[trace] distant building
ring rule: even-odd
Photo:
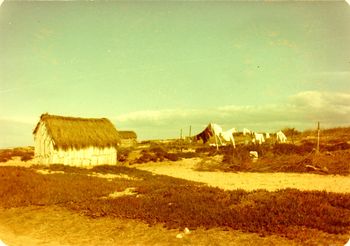
[[[136,144],[137,144],[137,136],[135,132],[133,131],[118,131],[120,138],[121,143],[121,147],[130,147]]]
[[[60,164],[76,166],[91,166],[95,165],[108,164],[112,165],[117,163],[117,146],[120,142],[119,134],[113,124],[106,118],[97,119],[93,118],[77,118],[43,114],[36,126],[33,132],[35,145],[35,160],[41,164]]]

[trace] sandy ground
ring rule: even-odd
[[[25,161],[21,161],[20,157],[13,157],[13,158],[9,160],[6,162],[0,162],[0,165],[3,166],[14,166],[29,167],[36,164],[34,160]]]
[[[219,172],[197,171],[193,169],[201,159],[197,158],[186,159],[176,162],[163,162],[140,164],[131,166],[139,169],[149,171],[156,174],[160,174],[205,183],[211,186],[221,188],[227,190],[242,189],[250,191],[258,189],[265,189],[269,191],[275,191],[279,189],[294,188],[301,190],[316,190],[341,193],[350,193],[350,176],[330,175],[305,174],[293,173],[255,173],[241,172],[235,173]]]
[[[93,219],[77,214],[56,206],[50,207],[30,207],[22,208],[0,209],[0,238],[7,246],[19,246],[42,245],[54,246],[71,245],[87,245],[91,246],[98,245],[164,245],[228,245],[301,245],[290,240],[277,236],[260,237],[257,233],[245,233],[238,231],[224,231],[221,229],[209,229],[211,230],[198,229],[188,234],[178,230],[168,230],[159,225],[150,227],[144,223],[136,221],[111,218],[107,218]],[[333,241],[328,235],[320,241],[322,242]],[[182,238],[178,238],[179,233]],[[345,237],[342,241],[346,241]]]

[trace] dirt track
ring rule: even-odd
[[[132,166],[142,170],[150,171],[156,174],[160,174],[200,182],[206,183],[211,186],[228,190],[241,189],[248,190],[265,189],[269,191],[273,191],[286,188],[295,188],[301,190],[317,190],[341,193],[350,193],[350,176],[330,175],[305,174],[293,173],[250,173],[246,172],[234,173],[200,171],[193,170],[193,167],[201,160],[197,158],[192,159],[186,159],[176,162],[149,163]]]

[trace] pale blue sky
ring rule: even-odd
[[[0,6],[0,147],[33,144],[31,132],[42,113],[84,117],[106,117],[111,119],[118,129],[131,129],[137,132],[140,139],[169,138],[178,137],[180,127],[186,131],[191,124],[194,133],[210,122],[216,122],[226,128],[238,128],[249,127],[257,131],[274,131],[283,127],[312,128],[318,119],[325,126],[350,125],[350,7],[344,2],[189,2],[132,2],[128,1],[88,2],[26,2],[8,1]]]

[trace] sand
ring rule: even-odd
[[[141,164],[131,166],[139,169],[149,171],[156,174],[160,174],[205,183],[212,187],[216,187],[228,190],[243,189],[249,191],[260,189],[265,189],[269,191],[274,191],[287,188],[293,188],[305,191],[312,190],[324,191],[340,193],[350,193],[350,176],[330,175],[307,174],[295,173],[261,173],[239,172],[235,173],[221,172],[195,171],[194,168],[201,159],[197,158],[192,158],[174,162],[162,162]]]

